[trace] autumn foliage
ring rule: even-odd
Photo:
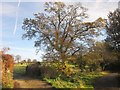
[[[8,54],[4,54],[2,55],[3,63],[5,66],[5,71],[8,70],[10,70],[10,72],[13,72],[13,60],[14,60],[12,56]]]
[[[0,62],[0,66],[3,66],[1,67],[2,77],[2,87],[5,88],[12,88],[13,86],[13,63],[14,65],[13,61],[14,63],[14,58],[9,54],[5,54],[4,48],[3,51],[0,51],[0,57],[1,55]]]

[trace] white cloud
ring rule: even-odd
[[[88,12],[87,13],[89,14],[89,18],[85,20],[88,21],[93,21],[100,17],[105,18],[107,18],[107,16],[111,10],[112,11],[115,10],[118,6],[117,7],[117,2],[101,2],[103,1],[97,3],[99,3],[98,5],[96,2],[91,2],[83,3],[83,7],[84,6],[88,8]],[[95,5],[97,4],[98,6]]]

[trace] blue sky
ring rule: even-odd
[[[41,60],[41,57],[43,53],[44,53],[42,49],[37,56],[35,52],[36,48],[34,48],[34,41],[32,40],[22,40],[22,34],[25,32],[22,29],[22,25],[24,17],[25,18],[34,18],[33,13],[42,12],[43,12],[44,8],[43,7],[44,2],[38,2],[39,0],[37,2],[33,1],[27,0],[27,2],[20,0],[15,2],[15,0],[11,0],[11,2],[8,2],[8,0],[3,1],[5,2],[0,3],[1,8],[0,9],[0,16],[3,18],[0,18],[2,22],[0,22],[0,29],[1,27],[0,34],[0,48],[5,47],[10,47],[11,49],[8,53],[15,55],[21,55],[23,60],[28,58]],[[87,0],[83,2],[82,1],[84,0],[75,0],[81,2],[82,2],[84,6],[88,8],[89,19],[86,19],[86,21],[93,21],[99,17],[107,18],[109,11],[113,11],[114,10],[118,7],[118,3],[116,3],[120,0],[106,0],[106,2],[103,1],[105,0]],[[51,0],[53,1],[57,1],[58,0]],[[58,1],[63,1],[64,0],[60,0]],[[71,0],[67,0],[69,1]],[[17,19],[17,23],[16,21]],[[16,25],[16,29],[15,27]]]

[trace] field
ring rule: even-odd
[[[15,64],[14,67],[14,73],[23,75],[24,74],[25,74],[27,64]]]
[[[100,73],[96,72],[90,72],[92,73],[87,74],[89,73],[79,73],[77,76],[77,74],[71,77],[64,79],[60,79],[62,78],[58,77],[54,79],[49,78],[45,77],[41,80],[44,81],[45,81],[51,84],[53,86],[51,87],[60,88],[87,88],[84,90],[88,90],[89,87],[89,90],[93,90],[94,89],[93,84],[95,79],[103,76],[109,74],[106,72],[98,72]],[[25,75],[26,68],[27,64],[15,64],[14,69],[14,74]]]

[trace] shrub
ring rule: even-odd
[[[42,63],[42,64],[38,62],[27,66],[26,69],[26,74],[32,76],[38,76],[42,78],[46,78],[44,77],[51,78],[55,78],[59,76],[59,72],[58,72],[56,67],[55,64]]]
[[[13,88],[14,87],[13,80],[13,75],[8,69],[7,72],[3,72],[2,77],[2,87],[5,88]]]
[[[11,74],[13,71],[13,67],[14,59],[11,55],[7,54],[2,54],[3,64],[4,65],[5,65],[4,69],[5,67],[5,71],[10,70]]]
[[[2,68],[1,72],[2,70],[2,87],[5,88],[13,88],[14,87],[13,80],[13,62],[14,60],[12,56],[8,54],[1,53],[1,55],[0,62],[2,63],[0,63],[2,67],[1,70]]]
[[[70,65],[67,61],[63,63],[64,62],[58,62],[60,61],[56,62],[51,62],[42,64],[41,69],[42,72],[40,73],[45,75],[42,76],[46,76],[50,78],[55,78],[59,77],[63,79],[66,79],[70,77],[74,74],[75,74],[75,71],[73,65]]]
[[[58,67],[57,70],[62,73],[61,78],[64,79],[71,77],[74,73],[75,75],[75,71],[73,67],[71,67],[71,65],[67,62],[63,62],[65,63],[60,63],[59,66],[56,67]]]
[[[59,73],[56,68],[53,66],[42,66],[40,69],[41,73],[41,77],[44,78],[56,78],[60,75],[60,71]]]
[[[35,64],[31,64],[26,67],[26,74],[30,76],[40,76],[41,74],[40,67],[40,63],[33,63]]]

